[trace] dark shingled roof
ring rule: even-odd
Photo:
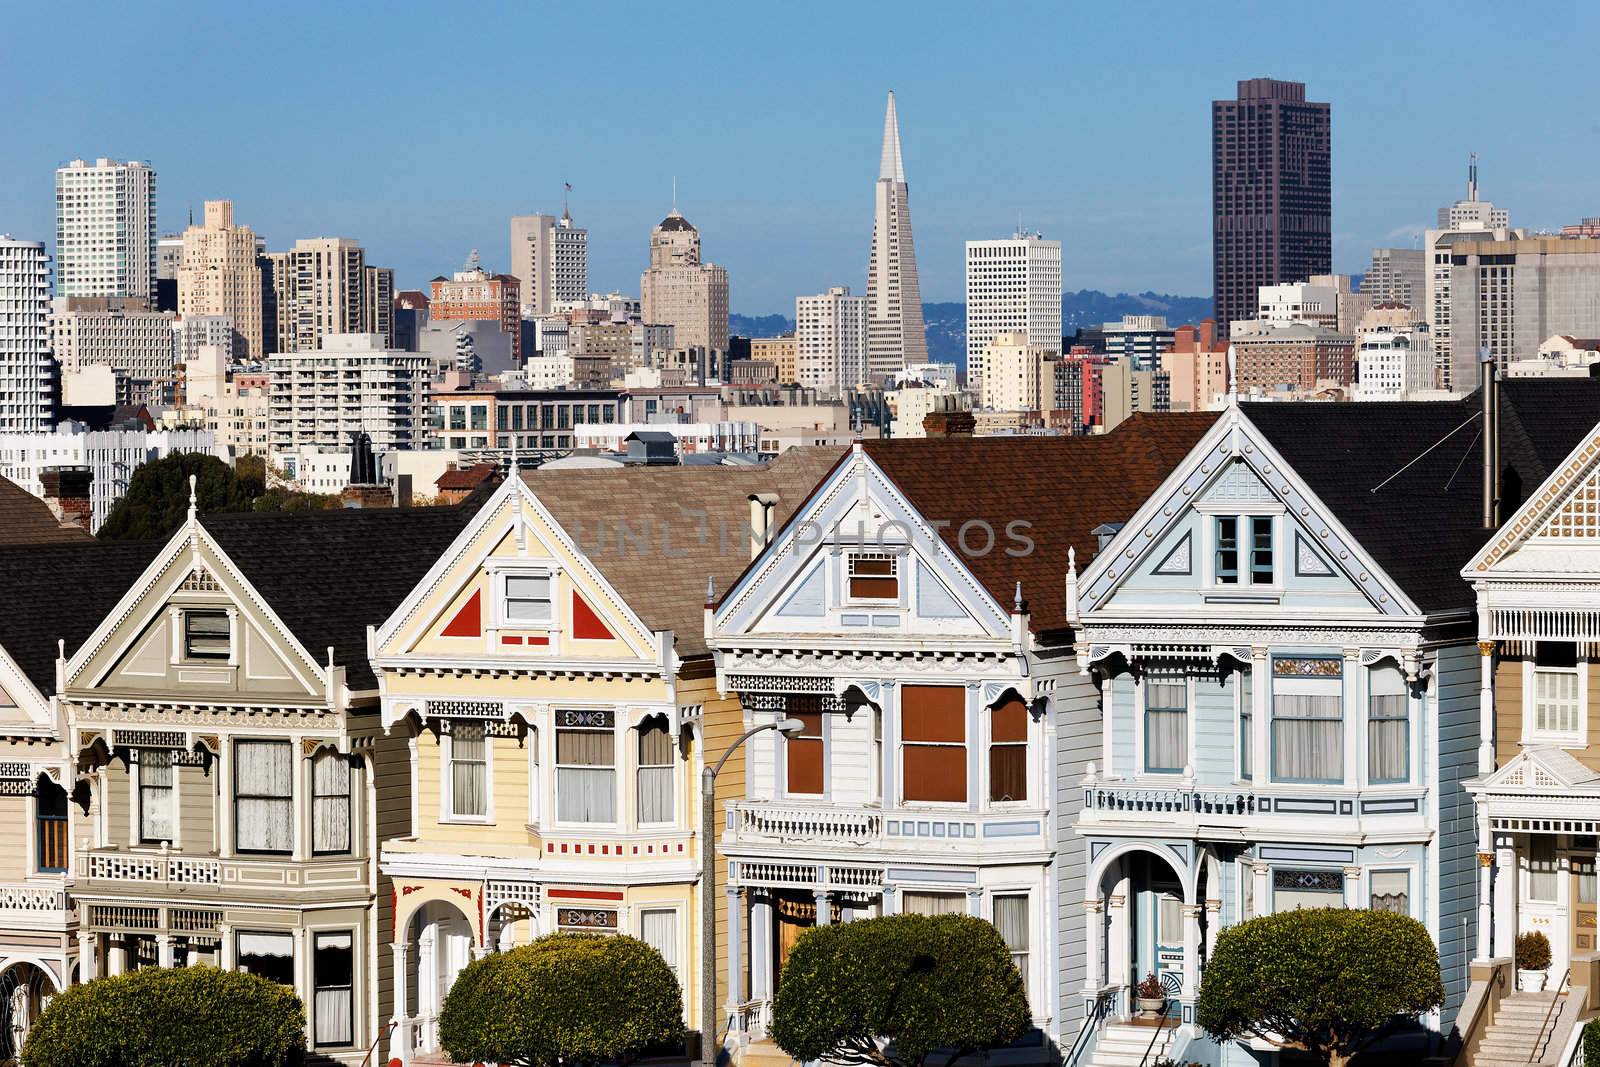
[[[89,540],[90,535],[80,527],[62,525],[45,501],[32,495],[10,480],[0,477],[0,544],[34,544],[50,542],[84,542]]]
[[[1481,403],[1477,393],[1460,401],[1346,404],[1256,403],[1242,405],[1246,415],[1374,559],[1429,614],[1473,609],[1474,594],[1459,572],[1493,534],[1481,525]],[[1517,379],[1501,384],[1502,519],[1507,518],[1600,420],[1600,381],[1588,379]]]
[[[70,657],[105,618],[167,542],[163,540],[116,542],[82,541],[0,546],[0,589],[5,589],[7,609],[0,612],[0,644],[34,685],[47,697],[55,692],[55,662],[60,640]]]
[[[1126,522],[1216,422],[1216,413],[1140,413],[1103,436],[968,437],[865,441],[863,447],[925,518],[939,523],[944,539],[1002,606],[1011,607],[1019,580],[1035,632],[1050,633],[1066,629],[1065,582],[1069,546],[1074,548],[1080,575],[1098,551],[1097,526]],[[995,532],[994,549],[984,554],[967,554],[961,547],[960,527],[972,520],[985,520]],[[1019,520],[1029,524],[1025,532],[1034,545],[1027,555],[1007,555],[1007,524]],[[966,540],[976,553],[986,539],[973,529]]]
[[[538,469],[522,474],[527,485],[646,625],[654,630],[674,630],[679,656],[689,657],[706,653],[703,613],[708,578],[721,596],[750,562],[750,495],[772,493],[779,497],[770,521],[782,525],[846,451],[842,447],[812,446],[788,450],[768,464],[741,466],[637,466],[633,467]]]
[[[381,625],[431,568],[480,507],[486,495],[477,493],[458,506],[393,509],[348,509],[279,513],[214,513],[201,515],[200,523],[318,662],[326,662],[328,646],[334,649],[334,663],[346,667],[346,684],[353,690],[371,689],[377,684],[366,657],[366,627]]]
[[[686,218],[674,211],[663,219],[657,228],[665,231],[691,231],[695,229]]]

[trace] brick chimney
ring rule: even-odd
[[[63,526],[74,526],[89,532],[92,522],[92,510],[90,488],[93,478],[92,467],[75,465],[45,468],[39,473],[44,499]]]
[[[923,423],[924,435],[929,438],[938,438],[964,436],[969,437],[973,436],[975,429],[975,418],[969,411],[947,410],[930,411],[925,417]]]
[[[346,485],[341,493],[341,507],[348,509],[386,509],[395,507],[395,497],[391,487],[382,484]]]
[[[1171,352],[1190,353],[1195,351],[1197,332],[1196,327],[1186,324],[1175,329]]]

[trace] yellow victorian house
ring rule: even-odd
[[[413,1063],[439,1052],[437,1016],[450,985],[469,959],[561,929],[633,935],[656,947],[679,974],[688,1019],[698,1019],[699,946],[697,804],[702,737],[717,757],[743,730],[738,700],[718,698],[703,626],[707,583],[725,589],[840,453],[802,448],[767,466],[543,470],[506,481],[399,607],[369,636],[386,730],[409,738],[413,834],[386,842],[381,859],[394,891],[393,953],[395,1034],[391,1055]],[[742,765],[733,760],[718,782],[722,799],[743,796]]]

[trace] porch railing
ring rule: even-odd
[[[1254,793],[1235,790],[1206,790],[1173,788],[1096,785],[1086,787],[1086,808],[1119,812],[1179,813],[1249,816],[1258,813],[1258,799]]]
[[[134,852],[107,849],[80,852],[79,875],[87,881],[100,881],[212,887],[233,886],[269,891],[297,889],[314,885],[321,888],[348,888],[366,885],[365,860],[356,856],[321,857],[311,860],[295,860],[288,856],[244,856],[227,858],[183,855],[166,851]]]
[[[0,910],[39,912],[64,911],[70,906],[68,895],[62,887],[45,884],[15,883],[0,883]]]
[[[770,1025],[771,1017],[771,1001],[767,999],[759,999],[746,1002],[737,1006],[734,1013],[733,1026],[739,1032],[744,1034],[754,1041],[765,1039]]]
[[[763,838],[816,840],[834,842],[869,842],[881,838],[885,829],[882,811],[860,808],[782,806],[760,803],[739,803],[733,805],[731,814],[732,828],[736,835]]]

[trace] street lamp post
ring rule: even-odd
[[[767,730],[776,730],[787,736],[795,735],[805,728],[804,722],[794,717],[757,726],[747,731],[730,746],[715,763],[704,767],[701,778],[701,796],[702,804],[700,837],[702,926],[700,1002],[701,1012],[701,1067],[716,1067],[718,1056],[717,1035],[717,1009],[715,1003],[716,949],[714,876],[715,870],[715,781],[724,764],[750,737]],[[704,737],[704,723],[702,719],[702,752],[706,751]]]

